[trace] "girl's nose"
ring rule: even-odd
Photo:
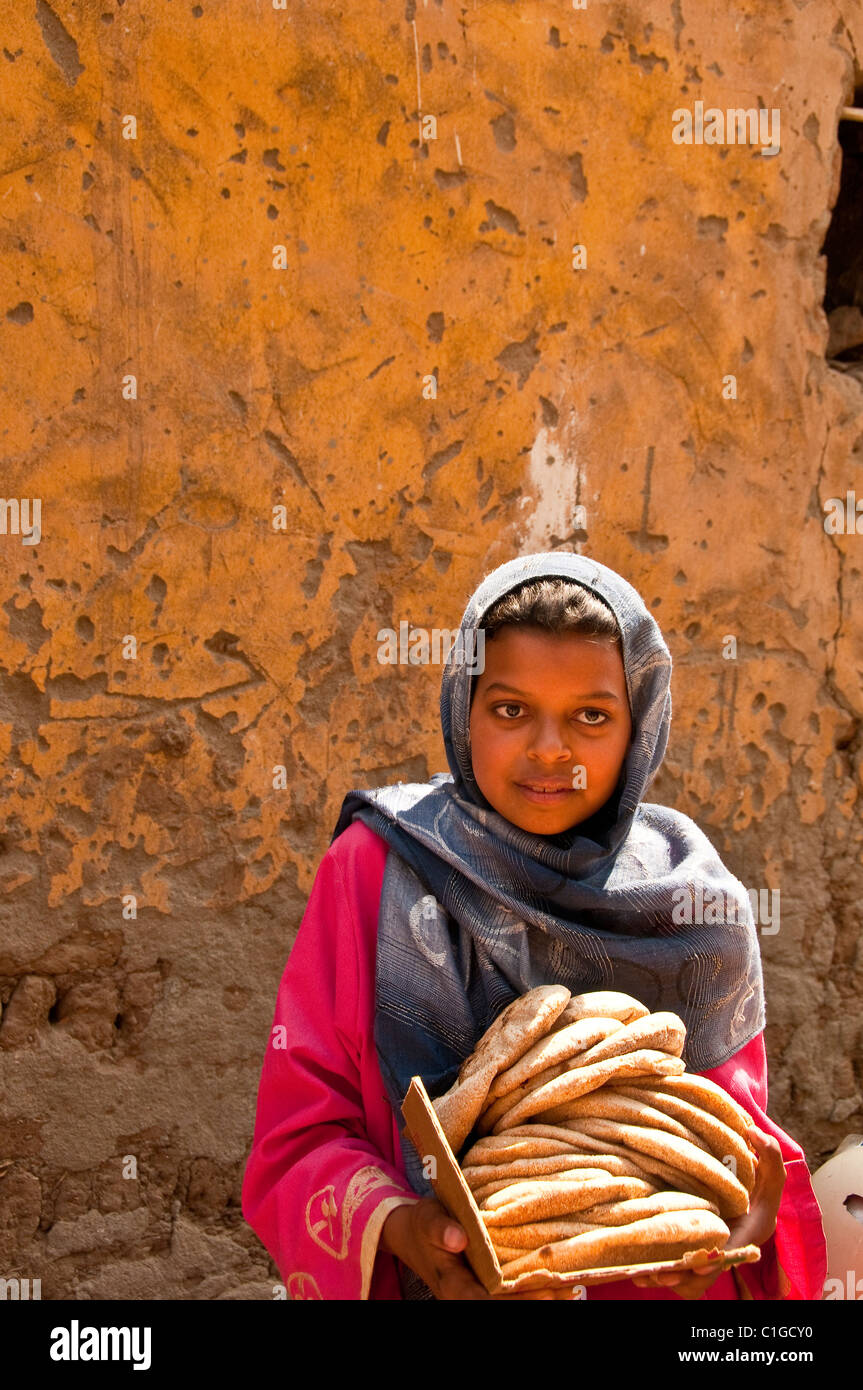
[[[570,757],[572,752],[572,738],[570,733],[561,731],[558,727],[552,724],[546,724],[537,730],[528,747],[528,754],[537,758],[547,760],[558,760]]]

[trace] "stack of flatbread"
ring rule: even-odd
[[[476,1202],[506,1279],[539,1270],[564,1272],[675,1260],[694,1250],[723,1249],[731,1234],[726,1222],[747,1212],[755,1176],[756,1153],[746,1138],[753,1120],[721,1087],[686,1070],[682,1057],[686,1028],[677,1014],[650,1011],[629,995],[604,991],[573,996],[562,986],[542,986],[513,1001],[485,1033],[449,1091],[433,1102],[438,1119]]]

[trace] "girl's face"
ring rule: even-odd
[[[607,640],[512,626],[503,628],[485,644],[484,670],[476,680],[470,718],[472,764],[477,783],[488,802],[503,816],[522,829],[535,834],[556,835],[594,815],[614,793],[632,733],[624,668],[619,648]]]

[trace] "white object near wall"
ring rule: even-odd
[[[840,1299],[863,1300],[863,1134],[847,1135],[832,1156],[812,1175],[812,1184],[821,1211],[823,1228],[827,1246],[827,1275],[822,1296],[826,1299]]]

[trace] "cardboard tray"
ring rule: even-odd
[[[676,1260],[589,1269],[568,1273],[541,1270],[521,1275],[514,1279],[505,1279],[478,1207],[450,1148],[420,1077],[414,1076],[402,1106],[407,1134],[423,1163],[430,1157],[435,1160],[432,1170],[437,1175],[429,1179],[435,1194],[450,1214],[465,1230],[469,1241],[464,1254],[478,1279],[490,1294],[520,1292],[537,1289],[606,1283],[654,1272],[684,1270],[710,1259],[712,1268],[721,1271],[738,1264],[756,1262],[760,1257],[760,1246],[750,1245],[730,1250],[697,1250]]]

